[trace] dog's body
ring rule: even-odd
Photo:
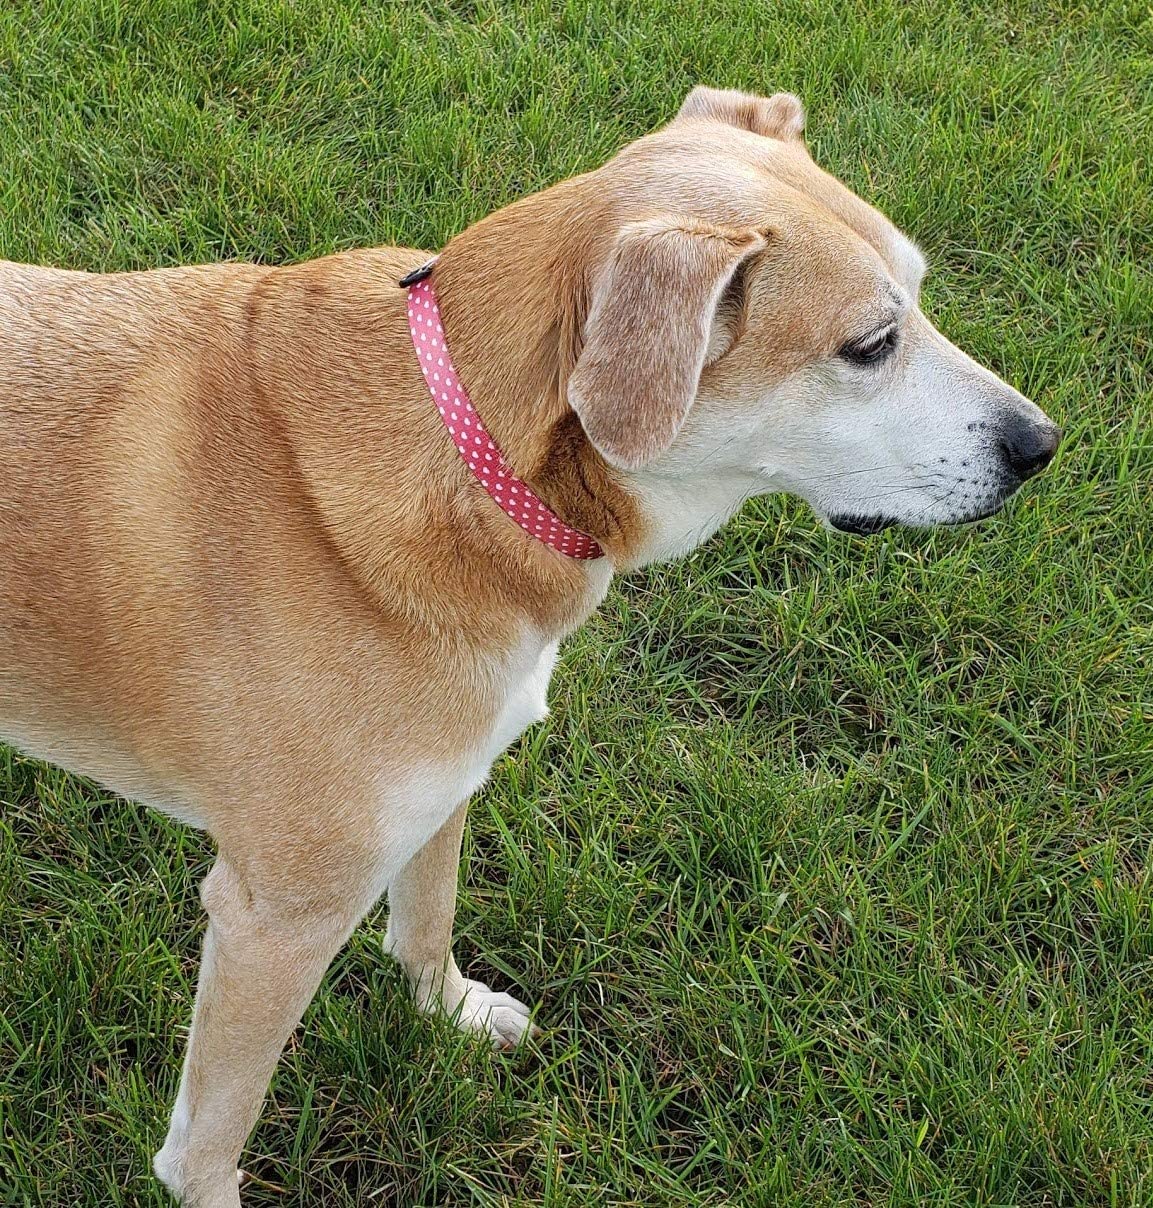
[[[756,492],[794,490],[840,527],[868,531],[894,520],[947,524],[986,515],[1053,454],[1055,431],[1036,408],[944,341],[914,305],[923,262],[893,226],[813,165],[802,145],[797,101],[696,90],[671,126],[629,147],[607,166],[499,212],[451,241],[434,269],[451,355],[482,417],[511,464],[563,520],[596,538],[606,557],[570,560],[512,525],[456,455],[421,377],[397,280],[425,256],[397,249],[349,253],[285,269],[230,265],[103,277],[13,265],[0,267],[0,549],[0,737],[211,832],[220,855],[202,890],[210,922],[184,1079],[157,1173],[189,1204],[222,1208],[238,1203],[235,1166],[278,1056],[338,946],[385,889],[390,899],[389,947],[407,971],[420,1004],[511,1045],[530,1028],[528,1008],[461,976],[449,951],[464,805],[505,745],[543,713],[558,642],[597,607],[615,570],[688,551]]]

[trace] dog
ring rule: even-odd
[[[987,517],[1055,455],[1060,430],[1030,401],[948,342],[917,307],[924,258],[888,220],[813,163],[798,99],[696,87],[669,124],[623,148],[609,163],[512,204],[459,233],[435,257],[403,247],[353,251],[283,268],[232,264],[101,275],[11,264],[0,266],[0,547],[0,738],[209,833],[219,855],[200,890],[208,922],[181,1087],[154,1172],[187,1206],[237,1208],[239,1160],[278,1058],[334,955],[366,912],[388,893],[387,949],[403,968],[419,1008],[512,1047],[534,1029],[527,1005],[460,974],[450,948],[465,805],[501,750],[543,716],[558,644],[598,607],[614,573],[690,552],[756,494],[799,495],[832,529],[871,534],[890,524],[955,525]]]

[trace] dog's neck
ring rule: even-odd
[[[527,533],[566,556],[578,559],[598,559],[604,554],[594,538],[570,526],[545,505],[526,482],[517,475],[489,433],[454,366],[443,326],[430,265],[402,279],[400,284],[408,290],[407,311],[414,349],[431,399],[463,461],[501,510]]]
[[[438,258],[434,275],[451,356],[482,419],[514,469],[566,523],[594,537],[615,565],[630,565],[644,537],[644,521],[633,497],[593,449],[565,398],[565,385],[580,352],[582,327],[587,310],[585,273],[597,254],[595,224],[584,203],[578,178],[490,215],[452,240]]]

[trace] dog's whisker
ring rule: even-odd
[[[878,473],[888,470],[903,468],[902,463],[893,463],[876,466],[865,467],[835,472],[831,474],[814,476],[792,480],[795,485],[803,485],[811,483],[835,481],[847,477],[870,473]]]

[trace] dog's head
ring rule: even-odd
[[[567,398],[595,449],[666,518],[651,557],[689,549],[749,495],[782,490],[801,496],[833,527],[865,534],[892,524],[958,524],[987,517],[1052,459],[1060,432],[1038,407],[951,344],[928,320],[917,304],[925,263],[915,246],[888,220],[815,165],[804,146],[802,104],[788,93],[765,98],[698,87],[669,126],[629,146],[591,177],[600,197],[611,198],[613,236],[589,273],[590,298],[578,357],[567,382]]]

